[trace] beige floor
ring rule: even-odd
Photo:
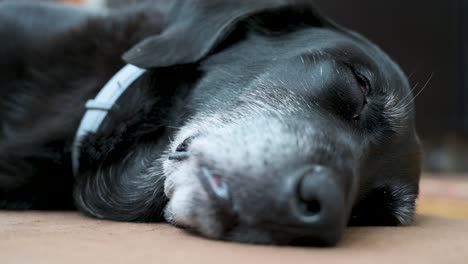
[[[417,203],[417,212],[424,214],[428,214],[442,216],[452,218],[459,218],[468,219],[468,175],[433,175],[427,174],[423,176],[421,183],[421,193]]]
[[[0,212],[0,264],[21,264],[25,263],[44,264],[110,263],[114,264],[125,263],[152,263],[163,264],[174,263],[233,264],[245,263],[266,264],[311,263],[382,264],[408,263],[441,264],[466,264],[468,259],[468,221],[424,216],[418,216],[413,226],[407,227],[363,227],[349,228],[339,246],[332,248],[313,248],[258,246],[213,241],[194,236],[176,228],[161,224],[143,224],[121,223],[91,219],[75,213],[42,213],[34,212],[16,213]]]

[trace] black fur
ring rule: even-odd
[[[0,118],[1,122],[0,139],[0,207],[10,209],[65,209],[74,207],[72,196],[73,180],[70,169],[70,147],[79,122],[84,113],[84,102],[95,96],[105,82],[125,63],[120,59],[120,55],[145,37],[160,33],[163,19],[157,10],[135,9],[109,16],[105,16],[72,12],[71,8],[52,5],[37,5],[3,3],[0,8],[1,20],[7,20],[0,24],[0,34],[4,41],[0,50],[0,96]],[[130,124],[144,124],[146,117],[134,115],[153,107],[156,99],[148,96],[148,104],[141,103],[144,93],[136,88],[132,94],[135,104],[124,106],[132,108],[130,118],[123,108],[118,114]],[[72,18],[76,24],[68,24],[67,19],[56,15],[62,12],[68,12],[81,18]],[[89,156],[94,159],[106,154],[105,148],[98,151],[90,152]],[[31,10],[31,15],[27,16],[26,10]]]
[[[0,169],[0,209],[77,209],[95,217],[124,221],[161,221],[167,200],[163,188],[165,175],[148,171],[163,169],[159,158],[164,157],[172,137],[192,116],[243,107],[246,102],[238,100],[250,82],[266,69],[263,64],[309,53],[303,65],[315,63],[326,68],[327,56],[341,62],[338,69],[347,74],[336,74],[333,68],[325,73],[332,88],[316,89],[300,97],[316,100],[324,130],[330,129],[328,135],[334,135],[337,126],[359,140],[349,145],[359,146],[360,150],[340,156],[333,156],[346,152],[339,143],[329,143],[336,148],[336,153],[321,153],[321,163],[353,168],[359,178],[358,192],[353,194],[351,224],[401,224],[393,214],[405,201],[411,207],[418,192],[420,153],[418,140],[414,130],[414,110],[411,103],[400,121],[397,114],[389,113],[387,104],[390,91],[398,96],[397,101],[404,101],[411,97],[406,80],[391,60],[367,40],[334,24],[318,15],[309,1],[301,0],[215,1],[175,1],[168,13],[157,8],[163,1],[154,1],[104,15],[75,10],[69,7],[45,4],[0,4]],[[73,177],[71,167],[71,145],[87,100],[93,98],[110,77],[128,62],[149,69],[119,100],[97,133],[87,137],[81,149],[79,174]],[[375,89],[369,91],[367,104],[354,91],[342,90],[342,82],[356,82],[351,72],[372,72],[371,81]],[[274,64],[271,73],[278,76],[288,71],[291,91],[302,93],[294,88],[302,78],[298,64],[288,60],[283,66]],[[412,200],[398,201],[399,194],[413,196]],[[347,154],[354,161],[352,167],[347,165]],[[231,240],[250,241],[255,239],[240,239],[232,235]],[[281,101],[281,95],[275,98],[272,92],[271,101]],[[398,194],[401,186],[408,193]],[[319,76],[317,70],[309,76]]]

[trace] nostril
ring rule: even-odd
[[[314,216],[320,213],[322,209],[322,205],[318,196],[317,189],[317,183],[315,177],[312,175],[304,175],[300,180],[297,187],[297,193],[296,195],[297,199],[298,207],[302,216],[309,217]]]
[[[299,204],[300,210],[301,210],[303,215],[308,216],[313,216],[321,212],[321,205],[319,201],[320,200],[315,199],[309,200],[305,200],[301,198],[300,199]]]

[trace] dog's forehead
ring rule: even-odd
[[[398,65],[383,51],[376,45],[362,36],[354,32],[342,29],[338,29],[315,27],[309,27],[303,29],[290,32],[279,35],[267,36],[255,33],[251,33],[242,41],[218,54],[215,55],[203,62],[205,68],[218,68],[221,64],[225,66],[232,66],[249,67],[249,65],[254,65],[248,70],[255,71],[262,70],[262,66],[278,66],[286,60],[303,57],[304,58],[312,58],[315,62],[326,59],[348,64],[354,67],[360,67],[371,72],[382,79],[389,79],[389,81],[400,79],[404,79],[405,77]],[[301,65],[297,65],[289,70],[291,74],[296,69]],[[300,63],[297,59],[295,63]],[[229,61],[229,65],[225,64]]]

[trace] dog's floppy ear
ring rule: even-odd
[[[167,16],[165,29],[161,34],[147,38],[124,54],[123,58],[126,62],[143,68],[160,67],[194,63],[204,58],[235,30],[237,25],[241,22],[249,19],[260,26],[266,28],[271,25],[275,29],[282,26],[286,27],[290,26],[290,21],[283,21],[287,19],[300,20],[295,22],[303,24],[312,23],[316,24],[323,22],[315,12],[310,0],[179,0],[174,3],[172,9]],[[284,16],[280,14],[286,14],[287,18],[283,20]]]

